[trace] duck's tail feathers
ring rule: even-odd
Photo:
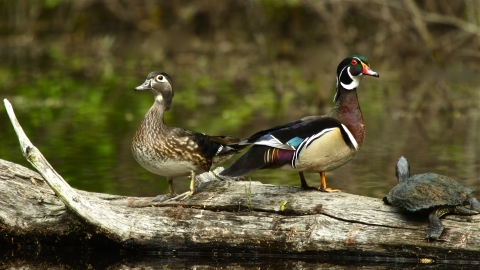
[[[261,145],[255,145],[250,149],[227,168],[219,174],[221,175],[233,177],[244,176],[252,172],[260,169],[269,168],[277,168],[290,163],[293,156],[294,151],[279,149]]]
[[[211,136],[210,138],[212,141],[222,145],[225,148],[224,151],[238,151],[248,146],[249,145],[240,145],[240,139],[234,137],[228,136]]]

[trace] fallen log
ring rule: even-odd
[[[197,176],[198,193],[187,200],[163,203],[152,202],[153,198],[140,198],[87,192],[74,189],[58,174],[26,136],[16,118],[9,102],[5,100],[7,111],[17,133],[24,156],[41,174],[36,173],[19,165],[0,159],[0,241],[11,245],[34,244],[40,246],[66,242],[70,245],[88,245],[93,242],[127,249],[166,252],[245,252],[261,254],[288,254],[292,256],[372,256],[389,258],[398,257],[437,261],[442,260],[461,260],[476,261],[480,256],[480,217],[447,216],[443,221],[445,229],[439,240],[430,242],[425,240],[425,229],[428,224],[427,217],[405,214],[393,207],[385,205],[381,199],[342,193],[326,193],[302,190],[298,187],[265,185],[258,182],[222,180],[217,177],[222,168]]]

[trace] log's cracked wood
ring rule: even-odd
[[[428,218],[401,213],[393,207],[385,205],[380,198],[372,198],[344,193],[333,194],[314,191],[304,191],[297,187],[265,185],[258,182],[238,182],[227,180],[219,180],[217,176],[222,168],[198,176],[198,193],[183,202],[154,203],[152,198],[138,198],[87,192],[73,189],[54,170],[41,154],[31,143],[21,129],[10,105],[6,102],[7,110],[17,133],[24,154],[41,175],[11,162],[0,160],[0,241],[27,241],[27,236],[34,236],[39,242],[54,245],[56,241],[70,237],[71,244],[101,237],[124,247],[148,250],[180,250],[273,253],[384,256],[388,257],[399,256],[438,259],[477,259],[480,255],[480,217],[447,216],[444,220],[446,231],[437,242],[427,242],[424,238]]]

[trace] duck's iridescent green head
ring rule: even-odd
[[[339,91],[338,93],[339,87],[348,90],[353,90],[357,88],[361,79],[365,75],[379,77],[379,74],[371,69],[370,70],[370,65],[366,57],[361,55],[353,55],[346,58],[338,65],[337,70],[337,93],[335,96],[334,101],[338,101]]]

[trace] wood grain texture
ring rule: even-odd
[[[151,198],[138,198],[85,192],[76,190],[78,203],[88,205],[71,212],[49,188],[40,175],[18,165],[0,159],[0,184],[2,195],[0,213],[1,231],[15,237],[26,233],[44,235],[44,239],[64,237],[68,231],[83,224],[89,217],[98,219],[90,224],[94,230],[84,226],[84,234],[101,233],[122,246],[150,250],[182,250],[205,251],[219,250],[234,252],[313,254],[362,255],[417,257],[460,259],[476,258],[480,253],[480,238],[479,217],[448,216],[444,221],[446,229],[439,242],[428,242],[424,239],[427,217],[404,214],[392,207],[384,205],[380,199],[343,193],[333,194],[310,191],[304,191],[297,187],[281,187],[253,182],[220,181],[213,173],[199,175],[199,192],[186,202],[153,203]],[[77,213],[83,209],[93,211],[84,218]],[[281,202],[286,202],[282,211]],[[223,168],[218,168],[216,174]]]

